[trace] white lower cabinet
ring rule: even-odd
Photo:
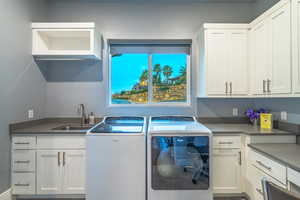
[[[250,196],[251,200],[263,200],[264,198],[263,196],[262,179],[266,179],[271,182],[285,189],[287,189],[286,178],[286,167],[268,158],[263,155],[252,150],[250,150],[249,158],[250,162],[248,164],[247,171],[248,169],[247,178],[248,183],[249,181],[248,187],[249,187],[247,191],[249,196]]]
[[[241,164],[242,159],[241,150],[240,146],[241,146],[241,136],[214,136],[213,141],[213,190],[215,194],[226,194],[241,193]]]
[[[34,136],[13,136],[12,155],[12,195],[55,195],[59,194],[66,195],[80,195],[85,194],[85,140],[84,136]],[[27,145],[29,140],[32,145]]]
[[[62,194],[62,165],[60,155],[62,153],[56,150],[38,150],[37,153],[37,194]]]
[[[65,161],[63,169],[63,192],[69,194],[84,194],[85,192],[85,150],[69,150],[64,152],[65,154]]]
[[[85,150],[60,150],[62,151],[54,150],[37,150],[37,194],[84,194],[85,190]]]
[[[241,193],[241,168],[239,158],[240,160],[240,150],[238,149],[214,149],[213,152],[213,187],[214,193]]]
[[[35,181],[35,173],[28,173],[20,172],[22,173],[14,172],[12,174],[12,194],[14,195],[18,194],[25,195],[30,195],[35,193],[35,186],[36,188]]]

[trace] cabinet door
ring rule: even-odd
[[[230,31],[229,33],[229,37],[230,59],[229,63],[230,69],[229,71],[230,75],[230,85],[229,87],[232,95],[247,95],[248,93],[248,82],[247,51],[247,30],[236,30],[234,31]]]
[[[268,34],[269,30],[269,23],[266,22],[268,21],[263,21],[252,29],[250,33],[251,39],[251,59],[250,63],[251,73],[251,93],[257,95],[261,95],[266,94],[267,89],[266,84],[267,78],[268,80],[270,65],[270,57],[269,38]]]
[[[238,149],[214,149],[213,152],[213,187],[214,193],[241,193],[241,179],[240,150]]]
[[[37,194],[62,194],[62,177],[61,179],[62,174],[62,170],[61,153],[55,150],[41,150],[37,151]]]
[[[206,69],[207,71],[206,76],[207,80],[206,83],[207,95],[226,95],[226,81],[229,85],[228,78],[228,67],[229,61],[228,57],[229,53],[228,42],[228,36],[227,31],[223,30],[205,30],[206,39],[205,43],[206,55]]]
[[[85,151],[83,150],[68,150],[63,152],[62,156],[63,172],[63,193],[66,194],[84,194],[85,192]]]
[[[291,92],[291,82],[292,84],[291,75],[291,20],[290,7],[290,3],[287,4],[272,14],[270,19],[271,29],[271,48],[272,56],[271,54],[272,62],[272,74],[270,80],[271,80],[270,85],[270,92],[273,94],[286,94]]]
[[[295,0],[293,1],[292,2],[292,32],[293,30],[292,35],[292,54],[293,64],[292,62],[293,70],[293,85],[294,83],[293,91],[296,93],[300,93],[300,0]]]

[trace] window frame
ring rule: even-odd
[[[187,98],[186,102],[154,102],[152,101],[153,95],[152,96],[153,90],[152,92],[153,87],[152,78],[153,78],[152,69],[152,55],[154,54],[148,54],[148,71],[149,75],[148,80],[148,103],[138,104],[140,103],[128,104],[113,104],[112,101],[112,94],[111,90],[112,86],[111,79],[112,72],[111,68],[112,66],[112,57],[110,53],[110,47],[108,46],[107,54],[107,58],[108,64],[107,62],[108,70],[108,106],[111,107],[163,107],[190,107],[191,105],[191,77],[192,49],[192,44],[191,47],[190,54],[186,54],[187,72],[187,79],[186,94],[186,98]]]

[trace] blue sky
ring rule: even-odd
[[[130,90],[134,84],[138,82],[141,74],[145,69],[148,69],[148,54],[124,54],[121,56],[112,58],[112,68],[111,73],[112,82],[111,80],[112,86],[112,93],[117,93],[123,90]],[[186,65],[186,54],[154,54],[152,59],[153,65],[158,64],[162,66],[167,65],[171,66],[173,69],[173,73],[172,77],[179,75],[179,71],[180,67]]]

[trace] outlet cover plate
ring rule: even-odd
[[[233,116],[238,116],[238,108],[233,108]]]
[[[279,118],[283,121],[286,121],[287,119],[287,112],[286,111],[282,111],[280,114],[281,117]]]
[[[35,110],[31,109],[29,110],[28,111],[28,118],[30,119],[34,118],[34,111]]]

